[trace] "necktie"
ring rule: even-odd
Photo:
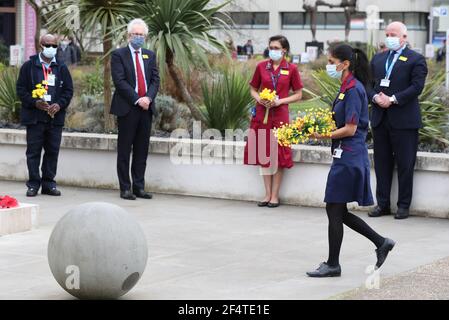
[[[139,97],[144,97],[146,93],[145,81],[140,63],[139,56],[139,51],[135,51],[136,68],[137,76],[137,81],[138,93]]]
[[[395,56],[398,53],[395,51],[390,51],[390,53],[388,59],[388,66],[390,67],[393,61]]]

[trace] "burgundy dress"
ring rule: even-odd
[[[292,151],[290,147],[279,146],[275,137],[272,129],[278,128],[284,124],[289,123],[289,110],[287,104],[281,105],[277,107],[270,108],[267,124],[263,124],[266,108],[262,105],[256,105],[256,114],[252,118],[244,153],[244,164],[249,165],[258,165],[267,168],[277,167],[282,168],[290,168],[293,166],[292,155]],[[303,88],[303,86],[297,66],[287,62],[284,58],[277,70],[273,70],[273,62],[270,60],[264,61],[258,64],[250,85],[257,90],[261,91],[264,89],[275,89],[280,99],[288,97],[290,90],[297,91]],[[277,153],[277,158],[272,159],[271,155]],[[277,163],[272,163],[272,160],[277,161]]]

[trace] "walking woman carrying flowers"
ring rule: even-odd
[[[332,146],[333,162],[328,177],[324,200],[329,221],[328,230],[329,252],[328,260],[324,262],[314,271],[306,273],[311,277],[333,277],[341,275],[341,268],[339,262],[339,258],[343,235],[343,226],[345,225],[372,241],[376,248],[377,262],[375,267],[379,268],[383,264],[389,252],[393,249],[395,242],[378,234],[359,217],[349,212],[347,208],[347,203],[356,202],[361,206],[373,206],[373,199],[370,184],[370,166],[367,147],[365,143],[369,127],[368,100],[365,88],[370,82],[370,67],[365,53],[346,44],[339,44],[329,49],[327,71],[330,77],[341,79],[342,85],[333,105],[333,115],[337,128],[330,135],[314,134],[314,138],[320,139],[332,138]]]

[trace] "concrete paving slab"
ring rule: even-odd
[[[119,198],[118,191],[61,187],[62,197],[39,196],[31,200],[40,206],[40,228],[28,232],[0,237],[0,299],[73,299],[54,280],[47,264],[46,252],[49,237],[56,222],[69,210],[78,204],[93,201],[105,201],[121,206],[136,218],[144,230],[149,245],[149,261],[145,272],[137,285],[124,299],[329,299],[364,285],[368,275],[365,270],[376,261],[373,244],[346,227],[341,257],[343,272],[341,278],[325,279],[310,279],[305,274],[327,258],[327,219],[324,209],[289,206],[282,206],[276,209],[258,208],[254,203],[246,202],[156,194],[153,200],[126,201]],[[449,220],[414,217],[404,221],[396,221],[392,217],[368,218],[366,213],[357,213],[380,233],[397,241],[397,245],[381,271],[381,278],[385,280],[449,256]],[[0,194],[7,193],[20,201],[31,202],[24,195],[26,189],[23,183],[0,181]],[[433,279],[441,276],[441,269],[427,270],[418,277]],[[391,290],[391,296],[399,298],[405,294],[399,290]],[[443,288],[440,297],[446,294]]]

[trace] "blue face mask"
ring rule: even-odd
[[[130,41],[130,43],[133,48],[137,50],[141,48],[144,45],[145,39],[143,36],[133,36]]]
[[[282,59],[283,55],[283,54],[282,50],[270,50],[269,53],[269,57],[274,61],[278,61]]]
[[[327,74],[332,78],[339,79],[342,77],[343,71],[337,71],[337,68],[341,63],[337,65],[333,64],[328,64],[326,67]]]
[[[399,37],[387,37],[385,43],[386,47],[391,50],[398,50],[400,47],[400,41]]]

